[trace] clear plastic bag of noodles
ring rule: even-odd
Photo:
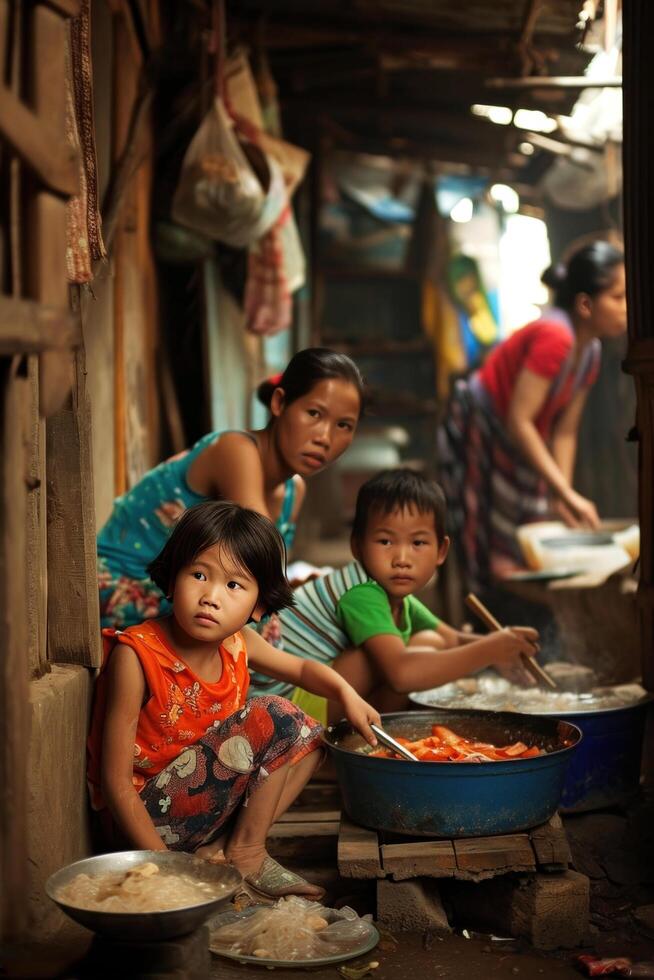
[[[238,140],[231,120],[221,99],[217,97],[189,145],[183,161],[172,205],[172,217],[178,223],[234,247],[244,247],[261,234],[260,222],[266,201],[266,192]]]
[[[339,910],[330,909],[298,896],[280,898],[274,905],[231,914],[232,921],[225,921],[227,917],[221,914],[211,924],[210,948],[217,953],[239,954],[268,960],[285,961],[321,959],[351,952],[355,955],[371,936],[373,928],[368,919],[359,917],[353,909],[346,907]]]

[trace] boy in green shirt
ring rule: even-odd
[[[440,485],[407,468],[385,471],[368,480],[359,490],[351,539],[353,563],[297,588],[294,593],[295,605],[280,612],[282,635],[281,646],[290,653],[330,665],[382,713],[406,708],[408,692],[433,688],[493,664],[503,669],[520,668],[520,654],[534,655],[538,638],[537,631],[527,628],[505,629],[484,637],[463,633],[442,622],[415,597],[446,558],[450,543],[445,531],[446,503]],[[277,693],[289,697],[324,724],[340,718],[340,708],[299,690],[289,691],[279,681],[264,687],[256,675],[252,676],[251,693]]]

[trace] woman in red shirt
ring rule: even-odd
[[[572,483],[579,425],[587,395],[599,372],[601,338],[618,337],[627,329],[624,255],[607,242],[597,241],[575,253],[566,267],[556,266],[546,271],[542,280],[554,290],[554,307],[544,312],[541,318],[514,333],[491,352],[481,369],[468,379],[457,382],[438,434],[439,466],[452,518],[453,536],[462,557],[468,588],[485,588],[491,580],[522,563],[515,532],[519,525],[548,516],[550,494],[555,512],[570,526],[596,528],[600,521],[594,504],[574,490]]]

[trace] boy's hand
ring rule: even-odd
[[[508,628],[517,635],[522,637],[532,643],[536,647],[536,651],[540,649],[539,645],[540,637],[538,631],[530,627],[518,626],[512,626]]]
[[[505,628],[489,635],[482,642],[486,644],[489,650],[492,663],[499,668],[514,668],[522,666],[522,655],[533,656],[538,652],[538,645],[525,635],[525,631],[532,636],[536,632],[525,628],[510,629]]]
[[[506,679],[512,683],[522,687],[532,687],[536,686],[536,682],[532,675],[524,666],[521,657],[517,663],[505,663],[496,665],[498,672]],[[525,640],[530,644],[531,648],[529,655],[533,656],[540,651],[538,630],[528,627],[518,627],[514,626],[509,628],[512,633]]]
[[[377,740],[370,726],[371,722],[381,726],[381,719],[378,711],[369,704],[352,689],[345,692],[342,698],[342,704],[345,716],[353,726],[366,740],[372,746],[377,746]]]

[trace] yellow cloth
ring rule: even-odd
[[[326,698],[312,694],[298,687],[294,691],[290,700],[308,715],[321,723],[326,728],[328,724],[328,703]]]
[[[429,280],[424,280],[422,287],[422,322],[424,331],[432,342],[434,348],[435,366],[437,381],[437,390],[440,399],[444,400],[448,397],[451,374],[464,372],[467,366],[466,357],[461,341],[458,317],[446,291]]]

